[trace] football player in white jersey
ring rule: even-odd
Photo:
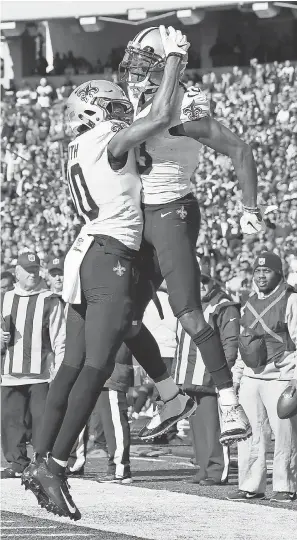
[[[262,218],[257,205],[257,172],[251,148],[227,128],[210,117],[208,101],[204,93],[197,87],[186,88],[180,83],[174,118],[169,127],[149,138],[139,146],[138,161],[141,178],[144,215],[144,268],[157,288],[164,277],[167,283],[170,303],[175,315],[197,346],[207,369],[210,373],[218,390],[222,416],[221,443],[227,445],[250,436],[251,430],[246,415],[238,403],[238,399],[233,389],[231,373],[227,365],[222,345],[211,327],[205,321],[201,305],[199,271],[196,255],[196,245],[200,223],[200,212],[198,202],[192,193],[190,179],[198,164],[198,153],[203,144],[231,158],[243,195],[243,215],[240,222],[244,233],[254,233],[261,230]],[[144,118],[149,112],[153,97],[160,84],[166,56],[158,27],[144,29],[128,44],[120,68],[127,83],[129,97],[134,106],[135,118]],[[138,295],[138,318],[141,319],[150,294],[144,281],[143,286],[140,279]],[[138,434],[145,440],[157,434],[154,419]],[[187,63],[187,56],[183,57],[183,73]],[[153,264],[148,264],[153,259]]]
[[[162,40],[166,49],[166,64],[161,84],[154,98],[150,114],[130,125],[125,121],[132,110],[131,104],[119,86],[107,81],[90,81],[79,86],[68,99],[66,110],[69,123],[76,137],[69,146],[68,173],[69,187],[77,213],[85,220],[85,225],[66,257],[64,271],[63,299],[69,303],[67,319],[65,354],[62,364],[50,388],[36,458],[23,473],[22,481],[37,497],[39,503],[49,511],[75,520],[80,519],[80,513],[69,493],[65,470],[72,446],[86,423],[105,383],[113,371],[115,355],[132,327],[135,288],[138,275],[135,262],[142,240],[143,222],[140,195],[141,184],[136,166],[134,148],[148,138],[170,125],[178,88],[178,83],[182,60],[188,48],[187,38],[178,32],[161,27]],[[173,393],[167,400],[177,401],[178,389],[173,381],[169,383],[165,365],[165,381],[156,382],[161,392],[163,387]],[[193,401],[187,396],[180,396],[184,407],[195,410]]]

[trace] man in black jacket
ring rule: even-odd
[[[220,421],[216,388],[210,375],[205,368],[200,354],[194,342],[190,340],[178,323],[177,334],[178,345],[176,354],[175,377],[176,383],[181,384],[184,390],[195,397],[198,405],[195,413],[190,420],[196,460],[200,467],[198,473],[193,477],[193,482],[202,485],[213,485],[224,484],[228,482],[229,458],[228,448],[224,449],[219,441],[220,431]],[[209,265],[205,264],[201,268],[201,296],[204,315],[207,321],[219,335],[229,367],[232,368],[237,357],[238,345],[240,310],[240,306],[222,289],[217,281],[211,277]]]

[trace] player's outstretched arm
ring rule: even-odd
[[[181,65],[181,61],[188,49],[189,45],[186,40],[186,37],[182,35],[180,31],[176,31],[171,27],[166,31],[165,27],[160,27],[160,31],[166,56],[166,62],[162,81],[158,90],[154,96],[150,110],[147,116],[136,121],[130,126],[118,132],[110,142],[108,147],[113,156],[117,158],[122,156],[129,150],[139,145],[148,138],[165,129],[170,125],[174,112],[174,107],[177,95]]]
[[[188,122],[178,126],[178,135],[182,135],[190,137],[213,149],[218,152],[228,156],[231,158],[243,195],[243,205],[251,209],[257,209],[257,170],[251,147],[243,141],[235,134],[222,124],[210,117],[206,117],[196,121]]]

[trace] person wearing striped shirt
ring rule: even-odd
[[[15,272],[16,278],[16,287],[4,294],[2,305],[2,315],[5,326],[5,330],[10,336],[2,355],[2,373],[1,412],[2,450],[8,465],[1,473],[1,478],[14,478],[20,476],[30,462],[26,449],[28,412],[31,417],[32,425],[32,444],[34,449],[41,426],[49,385],[60,365],[64,356],[66,334],[63,307],[59,297],[51,292],[39,274],[40,270],[40,260],[33,252],[22,253],[18,258]]]
[[[197,403],[196,413],[190,419],[193,443],[196,461],[199,465],[199,472],[192,478],[193,483],[210,486],[223,484],[227,483],[229,470],[229,449],[221,445],[220,440],[221,429],[220,424],[220,415],[217,390],[210,374],[205,367],[198,348],[178,322],[177,329],[177,346],[174,370],[174,379],[176,383],[182,385],[183,390],[189,394],[195,396]],[[237,357],[239,332],[240,306],[223,290],[218,282],[211,275],[210,268],[206,261],[201,264],[201,298],[204,317],[219,337],[230,369],[233,367]]]

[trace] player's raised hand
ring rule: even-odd
[[[167,30],[162,24],[159,28],[162,41],[166,57],[173,53],[177,53],[182,55],[183,57],[187,52],[191,44],[187,41],[187,37],[179,30],[175,30],[171,25]]]
[[[260,210],[258,208],[250,209],[243,207],[243,214],[240,220],[240,224],[243,234],[256,234],[262,231],[265,227]]]

